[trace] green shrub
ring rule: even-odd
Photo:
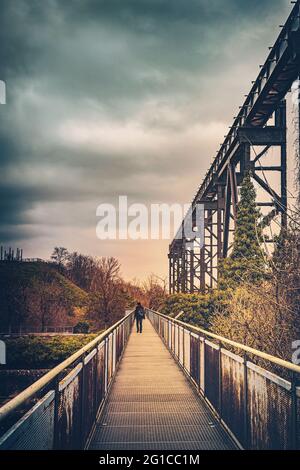
[[[90,325],[89,324],[87,321],[79,321],[74,327],[74,333],[77,334],[88,334],[89,332]]]
[[[212,312],[211,311],[210,301],[209,297],[205,295],[187,294],[176,294],[170,296],[166,299],[165,303],[162,309],[162,313],[170,316],[174,318],[182,312],[179,319],[184,322],[190,323],[200,327],[207,328],[209,325],[209,318]]]
[[[6,368],[11,369],[23,369],[52,368],[64,360],[95,338],[98,335],[92,334],[78,337],[74,336],[60,336],[46,337],[30,336],[6,340],[7,350],[7,363]]]
[[[174,318],[182,312],[178,320],[206,329],[210,329],[214,315],[218,313],[224,309],[226,305],[228,295],[227,291],[217,291],[217,290],[207,294],[176,294],[168,296],[164,303],[162,310],[161,310],[163,314],[170,316]]]
[[[256,205],[256,193],[255,188],[251,179],[251,175],[249,172],[244,179],[241,188],[241,195],[238,207],[233,247],[231,255],[227,258],[222,260],[219,266],[219,281],[218,283],[219,289],[236,289],[245,281],[251,284],[256,283],[261,283],[266,277],[266,269],[265,262],[261,247],[262,239],[262,227],[260,222],[261,214]]]

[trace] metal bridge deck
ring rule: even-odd
[[[144,320],[144,334],[136,334],[135,329],[131,335],[106,404],[98,422],[89,449],[106,450],[214,450],[232,449],[236,448],[225,431],[210,411],[203,399],[197,395],[148,320]]]

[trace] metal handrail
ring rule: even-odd
[[[110,335],[115,329],[134,313],[131,312],[102,333],[89,343],[80,349],[61,363],[52,369],[42,377],[11,400],[0,408],[0,422],[10,414],[24,404],[29,399],[35,395],[51,382],[59,376],[65,369],[71,365],[82,356],[100,343]]]
[[[300,374],[300,366],[296,365],[291,362],[281,359],[267,353],[265,353],[237,342],[230,340],[226,338],[203,329],[170,317],[163,314],[150,309],[148,310],[160,316],[165,319],[188,329],[197,333],[203,334],[222,343],[227,344],[231,346],[249,353],[266,360],[278,366],[283,367],[293,372]]]

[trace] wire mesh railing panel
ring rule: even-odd
[[[184,331],[182,327],[179,327],[179,361],[182,366],[183,366],[184,360]]]
[[[109,387],[113,373],[113,337],[111,333],[107,339],[107,384]]]
[[[178,325],[174,325],[175,330],[174,339],[175,344],[174,345],[174,353],[178,360],[179,356],[179,329]]]
[[[101,406],[104,400],[106,392],[105,379],[105,341],[98,346],[97,355],[96,381],[97,386],[96,387],[96,404],[98,410],[100,406]]]
[[[154,318],[156,325],[156,329],[159,333],[160,335],[162,334],[161,330],[161,326],[162,320],[160,317],[154,317]]]
[[[168,322],[168,346],[171,351],[173,350],[172,345],[173,347],[173,335],[172,326],[172,322]]]
[[[59,449],[67,450],[72,449],[78,449],[82,447],[82,437],[81,433],[82,425],[82,375],[83,365],[80,364],[72,371],[59,383],[58,392],[58,404],[57,429],[55,447]]]
[[[159,317],[157,323],[158,323],[157,327],[157,331],[158,331],[160,336],[164,339],[163,328],[163,323],[164,323],[163,319]]]
[[[116,368],[116,329],[112,334],[112,375],[114,375]]]
[[[248,416],[249,444],[250,448],[261,449],[279,450],[290,449],[293,447],[292,438],[294,430],[292,428],[292,411],[291,384],[277,376],[268,372],[254,364],[248,363],[247,381],[248,383]]]
[[[50,391],[9,430],[0,440],[0,450],[51,450],[54,446],[54,407],[55,391]]]
[[[116,363],[118,363],[120,359],[122,353],[124,341],[124,328],[122,324],[121,326],[117,328],[116,333]]]
[[[176,325],[172,323],[172,348],[174,356],[175,354],[175,349],[177,348],[178,344],[178,342],[176,345]]]
[[[200,341],[199,336],[196,335],[192,333],[190,337],[190,373],[191,377],[197,386],[201,385],[200,384]]]
[[[187,329],[183,331],[184,335],[184,367],[190,374],[190,333]]]
[[[220,347],[206,340],[205,343],[205,378],[204,382],[205,386],[205,394],[207,398],[214,408],[219,412],[220,410],[220,373],[219,375],[220,367]]]
[[[199,362],[200,372],[200,389],[204,395],[205,389],[205,341],[203,337],[199,337],[199,344],[200,358]]]
[[[82,411],[83,417],[83,422],[84,442],[86,441],[92,428],[97,413],[96,406],[96,386],[97,354],[97,350],[95,349],[84,359],[83,382],[83,407]]]
[[[245,406],[246,402],[245,377],[245,363],[242,358],[226,350],[222,349],[221,352],[221,409],[222,419],[231,431],[243,445],[246,445],[246,432],[245,428],[246,424]]]
[[[163,333],[164,331],[163,335],[165,336],[163,336],[166,344],[168,344],[168,323],[167,321],[163,321]]]

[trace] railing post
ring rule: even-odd
[[[173,342],[172,346],[174,357],[176,356],[175,351],[176,350],[175,343],[176,336],[175,331],[176,326],[174,322],[172,320],[172,330],[173,336],[172,334]]]
[[[249,434],[248,421],[248,370],[247,366],[248,358],[247,354],[245,352],[243,359],[243,365],[244,373],[243,377],[244,385],[244,395],[243,399],[244,405],[244,447],[247,451],[248,450],[250,446]]]
[[[184,328],[182,328],[182,332],[183,342],[182,347],[183,345],[183,369],[185,369],[185,332]]]
[[[116,369],[116,336],[116,331],[115,329],[112,333],[112,376],[114,376]]]
[[[80,438],[81,444],[81,449],[84,449],[85,443],[85,431],[84,414],[85,408],[84,410],[85,400],[85,387],[86,389],[85,382],[85,358],[86,354],[84,353],[81,357],[82,368],[81,381],[81,400],[80,404],[81,408],[81,414],[80,412],[81,417],[80,422],[81,420],[81,434]]]
[[[205,398],[206,396],[206,385],[205,381],[206,369],[206,339],[207,338],[203,337],[203,394]]]
[[[219,419],[222,420],[222,414],[223,416],[222,407],[222,359],[221,344],[219,340],[218,342],[219,350],[219,368],[218,372],[219,376]]]
[[[201,389],[201,348],[200,344],[201,344],[200,340],[200,336],[198,333],[197,338],[197,356],[196,356],[198,360],[197,362],[197,366],[198,384],[198,392],[200,395]]]
[[[190,361],[189,366],[189,376],[191,376],[191,367],[192,369],[191,364],[192,360],[191,347],[191,331],[189,331],[189,360],[190,358],[189,363]]]
[[[291,442],[292,450],[298,450],[298,406],[297,387],[299,384],[299,375],[294,372],[292,372],[291,383]]]
[[[58,424],[59,404],[59,384],[60,380],[59,377],[56,377],[55,382],[54,388],[55,392],[54,399],[54,439],[53,448],[54,450],[58,450],[59,446],[58,437]]]
[[[180,327],[178,324],[178,354],[179,364],[180,362],[181,353],[180,342],[181,326]]]
[[[97,372],[98,372],[99,348],[100,345],[99,344],[96,348],[95,363],[95,369],[93,372],[93,377],[94,381],[93,385],[94,399],[94,425],[96,423],[99,407],[98,402],[97,397],[98,399],[98,394],[97,389],[99,386],[97,379],[98,379]]]
[[[108,365],[109,353],[109,337],[105,338],[105,397],[107,396],[109,383],[108,373],[109,371]]]

